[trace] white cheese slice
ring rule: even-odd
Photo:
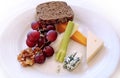
[[[87,51],[86,56],[87,54],[87,63],[96,55],[103,46],[103,41],[94,34],[92,32],[88,31],[87,44]]]

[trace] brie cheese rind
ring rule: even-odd
[[[87,59],[87,64],[91,59],[92,61],[92,59],[99,51],[103,46],[104,45],[102,40],[96,36],[96,35],[89,31],[88,31],[87,44],[87,51],[86,55]]]

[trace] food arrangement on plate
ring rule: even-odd
[[[82,32],[78,31],[78,27],[79,25],[75,22],[74,21],[74,13],[72,9],[66,2],[60,1],[50,1],[52,2],[48,2],[40,4],[36,7],[36,19],[35,21],[31,23],[31,27],[32,31],[28,32],[26,41],[26,45],[29,47],[21,51],[17,58],[23,67],[29,66],[33,66],[36,62],[37,63],[41,65],[48,61],[45,59],[48,59],[49,61],[50,58],[55,56],[54,61],[58,63],[61,63],[64,69],[67,69],[68,71],[72,71],[78,67],[81,63],[81,60],[83,57],[86,58],[86,62],[89,63],[99,51],[100,50],[101,50],[104,45],[102,40],[89,30],[87,36],[85,36]],[[74,50],[73,52],[75,53],[68,54],[67,52],[70,41],[71,40],[72,40],[80,44],[85,47],[86,47],[86,57],[79,55],[79,53]],[[56,47],[57,45],[57,49]]]

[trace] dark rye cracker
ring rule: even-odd
[[[71,20],[72,22],[74,15],[74,14],[70,6],[68,6],[66,2],[60,1],[50,1],[52,2],[48,2],[40,4],[36,7],[36,12],[37,14],[36,15],[37,21],[41,22],[43,24],[54,24],[67,22]]]

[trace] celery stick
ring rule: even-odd
[[[67,27],[64,33],[63,39],[62,39],[59,50],[58,51],[56,56],[56,60],[59,62],[63,62],[66,55],[67,49],[69,43],[70,37],[72,33],[74,27],[74,23],[71,21],[69,21],[67,25]]]

